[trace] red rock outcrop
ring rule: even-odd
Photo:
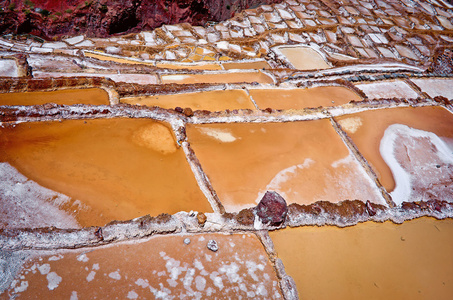
[[[68,0],[64,1],[50,0],[0,0],[0,32],[5,33],[19,34],[28,33],[48,39],[69,35],[84,34],[91,37],[104,37],[120,33],[127,33],[153,29],[164,24],[189,23],[193,25],[202,25],[209,21],[221,21],[230,18],[239,11],[262,4],[279,3],[283,0],[179,0],[175,1],[161,0],[156,1],[146,0],[128,0],[124,1],[102,0]]]

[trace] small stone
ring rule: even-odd
[[[217,252],[219,248],[217,242],[214,240],[209,240],[207,246],[208,249],[214,252]]]
[[[237,214],[235,218],[240,224],[247,225],[253,225],[255,216],[254,215],[251,209],[243,209]]]
[[[185,243],[183,244],[189,245],[191,241],[189,238],[185,238],[183,242]]]
[[[257,214],[260,218],[263,223],[268,224],[272,226],[277,226],[284,222],[288,210],[286,202],[283,197],[280,196],[277,192],[273,191],[267,191],[261,200],[256,208]]]
[[[197,216],[197,218],[199,225],[203,226],[206,223],[207,219],[206,215],[203,213],[198,213]]]
[[[184,108],[183,113],[184,111],[185,116],[189,117],[193,116],[193,110],[191,108],[187,107],[188,108]]]

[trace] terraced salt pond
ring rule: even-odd
[[[383,98],[391,98],[395,97],[400,98],[404,97],[407,98],[416,98],[419,96],[408,84],[403,81],[384,81],[382,82],[374,82],[355,85],[360,89],[371,99],[376,98],[376,99]]]
[[[376,203],[385,204],[376,188],[335,131],[328,120],[300,122],[253,124],[225,124],[187,125],[188,139],[220,199],[227,211],[237,211],[242,208],[255,206],[267,190],[274,190],[281,194],[288,203],[308,204],[320,200],[335,202],[347,199],[366,199]]]
[[[166,69],[179,69],[200,70],[222,70],[222,68],[220,64],[216,63],[205,63],[207,62],[199,63],[184,64],[178,63],[162,63],[156,62],[156,67]]]
[[[238,69],[253,69],[257,70],[264,69],[269,69],[271,68],[269,64],[265,61],[257,61],[253,62],[223,62],[222,65],[225,70]]]
[[[118,63],[137,64],[150,65],[154,65],[154,63],[147,62],[143,61],[139,61],[131,59],[122,58],[109,55],[106,55],[102,53],[84,52],[84,55],[87,57],[94,58],[99,60],[116,62]]]
[[[56,91],[38,92],[3,93],[0,93],[0,105],[40,105],[48,103],[54,103],[62,105],[84,104],[101,105],[110,105],[108,93],[104,90],[99,88],[88,88],[86,89],[65,89]]]
[[[453,92],[451,87],[453,83],[453,79],[432,78],[434,79],[412,79],[412,81],[431,97],[442,96],[446,97],[449,99],[453,98]]]
[[[275,81],[269,76],[260,71],[255,72],[239,72],[203,74],[189,74],[167,75],[162,75],[161,78],[162,83],[166,84],[170,83],[183,84],[206,83],[251,83],[256,82],[264,84],[271,84]]]
[[[312,107],[317,107],[321,106],[325,107],[341,105],[348,103],[353,100],[356,101],[361,101],[362,99],[356,92],[348,88],[339,86],[322,86],[318,87],[293,89],[250,89],[249,91],[250,95],[257,104],[259,108],[264,109],[269,107],[276,109],[300,109]]]
[[[380,223],[369,222],[346,228],[339,228],[332,226],[291,228],[269,232],[279,257],[284,262],[286,272],[295,280],[301,298],[310,299],[450,299],[453,292],[453,241],[453,219],[437,220],[429,218],[422,218],[397,225],[390,222]]]
[[[453,163],[453,115],[445,109],[440,107],[421,107],[417,108],[397,108],[363,112],[336,118],[346,132],[350,136],[360,152],[367,160],[377,175],[380,181],[387,191],[391,193],[394,202],[399,204],[405,201],[415,201],[433,199],[439,199],[453,201],[452,167]]]
[[[230,298],[283,299],[276,275],[264,249],[258,239],[252,234],[235,234],[231,235],[215,234],[202,234],[198,235],[159,236],[137,242],[115,244],[105,247],[80,250],[62,251],[49,255],[44,252],[29,257],[20,275],[22,279],[6,292],[18,299],[43,298],[68,298],[78,297],[78,299],[111,298],[135,299],[139,298],[156,299],[183,299]],[[214,252],[206,247],[209,241],[215,241],[217,248]]]
[[[0,130],[0,161],[8,163],[29,179],[44,187],[69,197],[56,207],[74,217],[81,226],[103,225],[113,220],[128,220],[148,214],[173,213],[192,210],[211,211],[210,205],[200,190],[183,152],[176,144],[172,131],[167,124],[147,119],[103,119],[99,120],[75,120],[4,125]],[[52,203],[51,199],[44,199]]]
[[[92,299],[97,298],[144,299],[298,299],[296,293],[303,299],[453,299],[453,101],[453,91],[452,12],[446,1],[302,1],[286,0],[241,11],[232,6],[224,16],[237,12],[231,19],[199,26],[184,24],[163,24],[159,29],[103,38],[88,37],[81,26],[78,35],[48,42],[29,34],[3,34],[0,41],[0,299]],[[115,23],[110,6],[101,26]],[[23,13],[30,3],[19,4],[14,13]],[[175,13],[175,0],[168,13]],[[33,10],[29,16],[41,17]],[[42,105],[49,102],[65,105]]]
[[[326,60],[324,56],[316,50],[310,47],[302,46],[286,46],[282,47],[279,47],[277,51],[284,55],[294,68],[300,70],[319,70],[331,68],[331,66]]]
[[[156,106],[169,109],[173,109],[176,107],[180,107],[184,108],[189,107],[194,110],[199,110],[220,111],[228,109],[255,109],[255,107],[251,101],[250,98],[244,90],[216,90],[214,91],[208,91],[189,93],[160,95],[133,97],[122,98],[120,102],[124,103],[151,106]]]

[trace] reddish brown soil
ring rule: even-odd
[[[160,0],[156,1],[146,0],[131,1],[95,0],[68,0],[64,1],[50,0],[0,0],[0,5],[3,9],[0,13],[0,32],[5,33],[22,34],[27,33],[39,36],[47,39],[69,35],[85,34],[89,36],[104,37],[119,33],[126,33],[152,29],[165,24],[188,23],[195,25],[202,25],[209,21],[219,21],[231,18],[239,11],[262,4],[267,4],[281,2],[281,0],[222,0],[180,0],[174,1]]]

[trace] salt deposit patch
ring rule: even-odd
[[[43,275],[47,275],[50,271],[50,265],[48,264],[44,264],[40,266],[38,266],[38,268],[39,272]]]
[[[205,128],[199,128],[200,131],[205,134],[209,136],[222,142],[228,143],[236,141],[236,139],[230,131],[226,130],[212,128],[208,128],[204,127]]]
[[[302,45],[298,45],[300,46],[282,47],[274,50],[278,53],[279,52],[286,57],[289,62],[297,69],[302,70],[307,70],[318,69],[318,70],[331,68],[331,66],[326,60],[325,56],[321,52],[316,49]]]
[[[411,81],[421,88],[422,91],[427,93],[431,97],[439,96],[443,96],[449,99],[453,99],[453,88],[452,90],[453,80],[451,79],[411,79]]]
[[[48,288],[49,290],[53,290],[57,288],[61,282],[62,281],[62,277],[61,277],[55,272],[50,272],[46,277],[48,281]]]
[[[133,142],[141,146],[148,148],[161,153],[165,155],[173,153],[177,151],[177,147],[172,133],[169,128],[162,124],[158,123],[154,123],[140,127],[133,135]]]
[[[134,291],[129,291],[129,292],[127,296],[128,299],[136,299],[138,298],[138,294]]]
[[[354,133],[361,127],[362,123],[362,119],[359,117],[352,117],[344,119],[338,121],[338,122],[342,128],[343,129],[347,132]]]
[[[149,284],[148,280],[145,280],[141,278],[140,278],[134,283],[137,285],[143,288],[145,288],[149,286]]]
[[[1,222],[5,222],[9,228],[40,227],[45,227],[54,226],[60,228],[78,228],[80,227],[74,217],[57,208],[71,200],[70,198],[64,195],[45,188],[33,181],[29,180],[8,163],[0,163],[0,197],[2,204],[0,207]]]
[[[279,287],[273,283],[278,279],[259,240],[252,235],[239,235],[208,234],[190,236],[191,243],[187,245],[181,242],[189,235],[182,236],[176,235],[156,237],[147,242],[119,243],[105,247],[92,248],[89,255],[89,264],[83,260],[85,254],[79,250],[66,250],[61,259],[49,261],[49,257],[34,257],[17,277],[15,285],[11,285],[9,293],[21,293],[21,297],[28,298],[38,295],[45,299],[56,298],[68,298],[69,294],[74,299],[116,298],[123,299],[192,299],[231,298],[236,299],[248,297],[268,299],[270,294],[274,298],[281,298]],[[209,240],[217,240],[219,247],[218,251],[212,253],[206,246]],[[103,277],[94,272],[100,269],[104,270]],[[175,247],[175,239],[180,242],[180,247]],[[29,271],[34,267],[37,271],[35,275]],[[208,258],[205,253],[210,253]]]
[[[122,279],[121,278],[121,274],[120,276],[119,271],[118,269],[117,271],[109,273],[109,275],[108,276],[113,279],[118,280]]]
[[[17,65],[15,60],[11,59],[8,59],[4,60],[0,60],[0,77],[19,77],[19,74]]]
[[[453,183],[450,178],[453,178],[453,150],[441,139],[436,134],[429,132],[411,128],[405,125],[395,124],[387,128],[380,143],[380,152],[384,160],[391,170],[395,181],[395,189],[390,193],[394,202],[399,205],[403,202],[436,199],[453,201]]]
[[[78,300],[77,291],[73,291],[71,294],[70,299],[71,300]]]
[[[266,186],[265,190],[278,190],[284,198],[288,198],[286,194],[282,189],[282,185],[292,179],[296,176],[296,172],[303,169],[308,168],[316,162],[310,158],[306,158],[302,164],[295,165],[285,169],[276,174],[269,184]],[[263,192],[259,193],[257,198],[255,199],[255,203],[259,203],[266,191]]]
[[[188,75],[165,75],[163,76],[162,77],[162,78],[168,81],[182,81],[191,77]]]
[[[364,199],[379,204],[386,205],[386,203],[373,181],[351,153],[347,156],[333,162],[329,165],[324,161],[317,161],[307,158],[303,164],[292,166],[277,173],[265,189],[261,190],[256,199],[256,204],[260,201],[267,190],[273,190],[277,192],[289,203],[297,202],[312,203],[318,200],[323,200],[333,202],[333,203],[349,199]]]
[[[205,289],[206,283],[206,279],[204,277],[198,276],[195,279],[196,289],[200,291],[203,291]]]
[[[28,286],[29,286],[28,281],[22,281],[19,286],[14,288],[14,292],[17,293],[23,292],[27,290]]]
[[[371,99],[376,98],[391,98],[395,97],[400,98],[417,98],[418,94],[408,85],[402,81],[387,81],[383,82],[376,82],[364,84],[355,85],[360,89]]]
[[[87,281],[89,282],[93,280],[96,274],[96,273],[95,271],[91,271],[86,278]]]

